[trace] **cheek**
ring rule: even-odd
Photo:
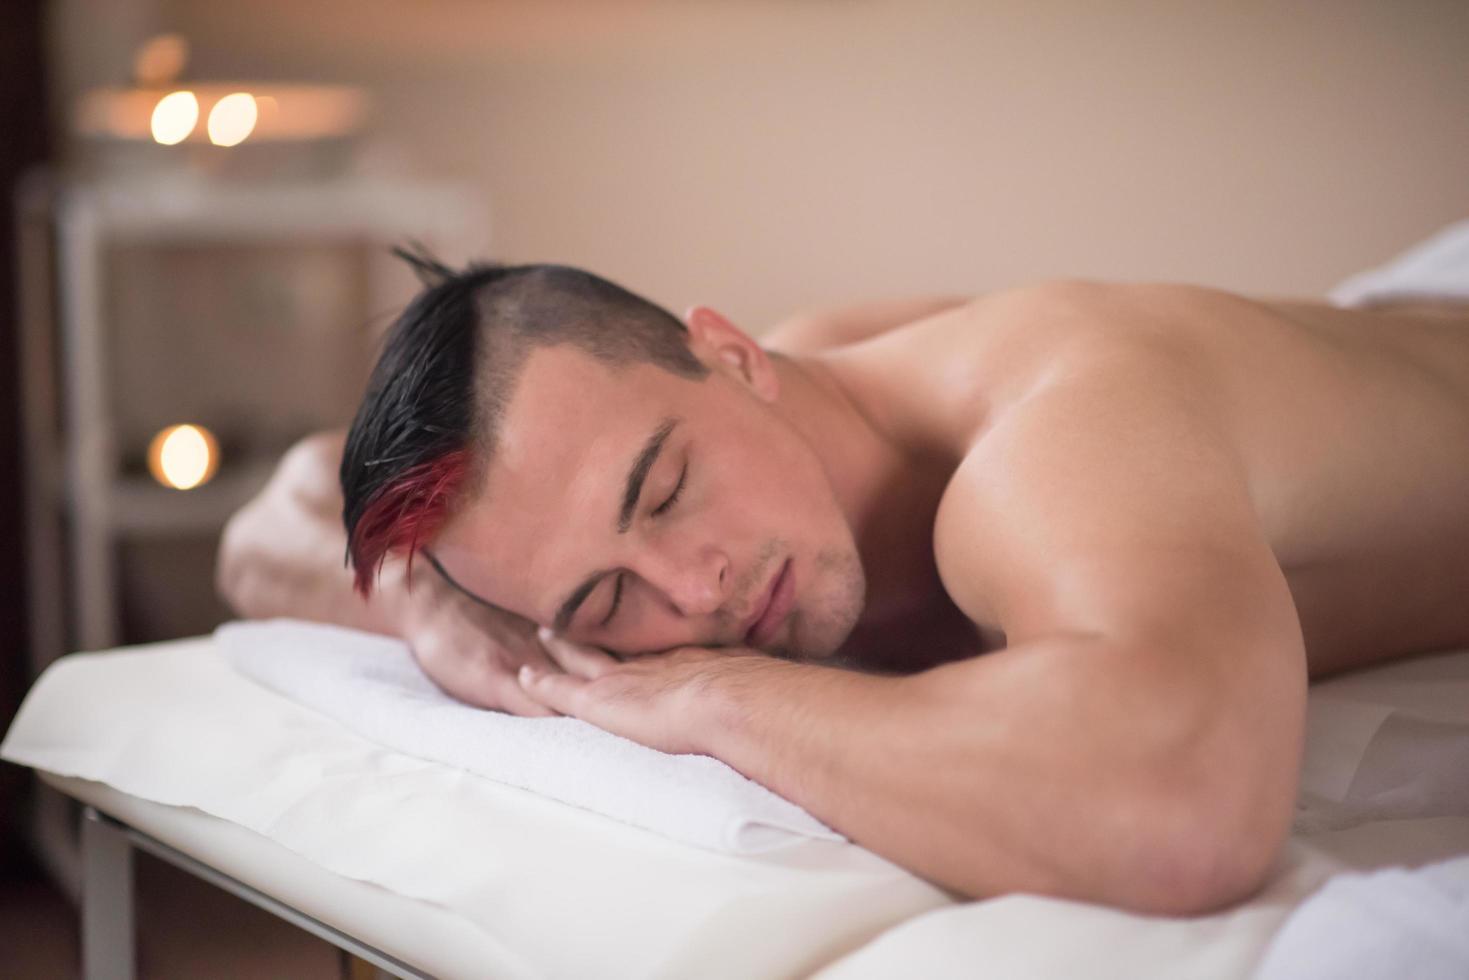
[[[815,532],[827,526],[834,504],[831,487],[821,464],[803,443],[796,440],[794,445],[786,445],[766,456],[758,470],[752,469],[753,478],[749,485],[750,498],[758,501],[765,523],[778,523],[792,533],[798,534]]]
[[[834,541],[847,535],[847,525],[822,469],[808,458],[782,453],[783,458],[767,459],[765,465],[747,467],[720,487],[718,505],[710,507],[709,537],[730,554],[738,573],[751,573],[768,551],[792,551],[809,556],[832,547]]]

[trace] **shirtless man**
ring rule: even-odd
[[[1263,882],[1290,827],[1299,769],[1307,677],[1469,642],[1469,315],[1345,311],[1313,304],[1257,302],[1202,288],[1065,283],[790,321],[761,345],[712,309],[694,308],[683,323],[585,274],[553,267],[466,271],[427,268],[439,278],[395,325],[340,467],[359,594],[340,564],[344,499],[333,477],[343,437],[316,436],[294,451],[225,532],[220,588],[242,614],[310,617],[404,636],[427,671],[454,696],[519,714],[569,714],[667,752],[709,753],[809,810],[859,844],[965,897],[1020,890],[1095,901],[1158,914],[1200,913],[1239,900]]]

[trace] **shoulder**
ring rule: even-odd
[[[1210,327],[1245,309],[1248,301],[1219,291],[1194,286],[1167,284],[1119,284],[1060,278],[1008,289],[984,295],[941,317],[920,324],[907,340],[926,347],[936,356],[961,350],[976,367],[992,366],[997,370],[985,373],[1027,378],[1049,373],[1057,358],[1085,358],[1098,366],[1112,356],[1196,352]]]
[[[1065,622],[1076,628],[1113,628],[1139,611],[1130,607],[1143,592],[1169,595],[1163,581],[1183,567],[1229,569],[1235,564],[1219,559],[1249,541],[1247,561],[1256,574],[1269,574],[1268,548],[1263,548],[1243,466],[1209,384],[1207,361],[1196,345],[1157,324],[1132,296],[1070,283],[1012,299],[1018,316],[1031,317],[1030,332],[1046,334],[1021,376],[1024,385],[991,402],[942,498],[934,526],[934,549],[941,576],[955,601],[978,620],[1001,623],[1008,633],[1044,631]]]
[[[1223,291],[1194,285],[1163,283],[1113,283],[1059,278],[1001,291],[975,301],[966,307],[969,316],[1000,336],[1030,335],[1048,344],[1052,351],[1077,349],[1094,354],[1109,348],[1140,350],[1149,347],[1178,350],[1198,340],[1202,330],[1222,321],[1227,322],[1255,309],[1253,302]]]
[[[1078,280],[1053,280],[991,293],[903,329],[819,357],[842,381],[878,430],[895,443],[938,446],[957,460],[976,451],[1001,420],[1038,407],[1036,396],[1066,394],[1074,405],[1089,392],[1105,401],[1107,387],[1157,386],[1159,378],[1197,393],[1219,387],[1208,376],[1218,368],[1201,324],[1220,320],[1202,307],[1230,300],[1226,295],[1187,286],[1119,285]]]
[[[1152,383],[1154,374],[1195,385],[1215,367],[1206,328],[1221,318],[1211,307],[1232,301],[1228,295],[1186,286],[1121,285],[1080,280],[1052,280],[992,293],[852,352],[867,362],[867,375],[877,375],[883,401],[900,406],[912,404],[947,446],[967,454],[999,420],[1032,403],[1037,395],[1075,389],[1075,396],[1110,385]]]

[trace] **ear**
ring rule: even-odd
[[[769,355],[747,334],[725,317],[710,307],[695,305],[684,313],[684,321],[690,333],[690,345],[696,356],[717,370],[722,370],[741,381],[765,401],[773,402],[779,394],[779,381]]]

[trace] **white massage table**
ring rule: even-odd
[[[1218,915],[1192,919],[1147,918],[1091,905],[1020,895],[963,903],[854,845],[813,840],[753,858],[706,851],[453,768],[388,751],[233,672],[207,638],[65,658],[37,682],[6,738],[3,757],[36,768],[47,782],[85,804],[84,959],[87,977],[131,977],[130,848],[148,849],[309,929],[393,975],[447,977],[821,977],[826,980],[886,977],[1249,977],[1292,910],[1332,875],[1353,868],[1422,864],[1468,853],[1469,652],[1423,657],[1314,686],[1297,829],[1269,885],[1252,900]]]

